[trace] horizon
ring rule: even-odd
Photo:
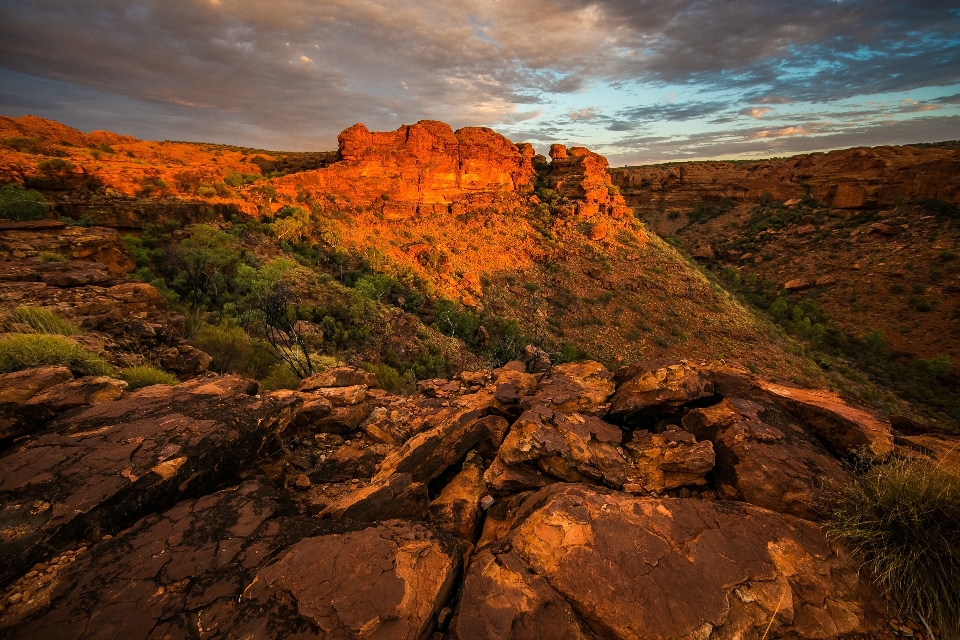
[[[79,9],[62,0],[30,0],[0,6],[0,112],[49,118],[84,131],[103,129],[143,139],[191,141],[289,151],[327,151],[336,148],[336,134],[360,120],[372,130],[388,131],[422,119],[443,120],[453,127],[488,126],[516,142],[530,142],[543,154],[553,142],[587,147],[607,157],[613,167],[705,160],[756,160],[849,148],[943,142],[957,139],[960,126],[960,9],[949,2],[911,3],[819,0],[801,7],[788,2],[745,1],[734,4],[686,0],[657,5],[619,0],[504,3],[492,0],[443,3],[390,0],[346,4],[297,0],[239,2],[235,0],[95,1]]]
[[[618,165],[610,164],[610,168],[624,168],[702,162],[758,162],[782,160],[801,155],[808,155],[860,148],[869,148],[895,146],[934,146],[957,143],[959,139],[952,139],[927,142],[916,142],[891,145],[886,144],[816,149],[779,156],[755,157],[721,157],[689,158]],[[260,153],[274,154],[297,153],[329,153],[338,149],[303,149],[299,150],[281,149],[271,149],[233,144],[229,142],[214,142],[207,140],[186,140],[137,138],[142,142],[151,142],[177,144],[208,145],[232,147]],[[124,132],[105,129],[96,129],[84,130],[71,127],[85,134],[90,134],[95,131],[104,131],[120,135],[132,135]],[[43,118],[34,114],[23,114],[19,116],[0,114],[0,118],[4,117],[14,119],[25,117]],[[511,143],[520,144],[528,141],[510,139]],[[398,127],[411,126],[417,122],[403,123]],[[69,123],[51,120],[70,127]],[[370,130],[376,133],[383,131]]]

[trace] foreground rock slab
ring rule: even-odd
[[[741,503],[687,499],[639,499],[616,493],[601,493],[578,485],[553,485],[526,499],[508,536],[478,551],[467,575],[450,635],[461,640],[521,638],[656,638],[761,637],[769,625],[769,637],[822,638],[878,633],[885,622],[878,599],[858,576],[856,564],[830,545],[815,524]]]
[[[776,402],[805,422],[809,429],[817,435],[835,454],[843,456],[852,454],[863,447],[874,456],[882,458],[893,452],[894,440],[891,425],[887,420],[847,404],[835,394],[821,390],[800,389],[769,383],[761,383],[760,388]]]
[[[454,541],[421,525],[390,522],[368,527],[355,523],[288,516],[274,489],[255,481],[196,500],[182,502],[161,515],[149,516],[113,539],[99,543],[60,573],[46,593],[34,595],[34,604],[10,610],[0,624],[0,635],[9,638],[122,638],[126,640],[197,637],[268,638],[380,638],[416,640],[427,635],[451,593],[460,570],[460,559]]]
[[[295,399],[251,396],[257,389],[256,382],[234,377],[200,379],[174,387],[156,385],[128,394],[120,400],[95,405],[68,419],[53,422],[42,435],[0,456],[0,555],[6,559],[0,570],[0,584],[5,582],[47,554],[67,544],[111,534],[144,515],[168,507],[181,498],[208,492],[234,476],[242,466],[251,462],[270,437],[289,422],[300,402]]]

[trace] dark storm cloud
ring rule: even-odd
[[[590,121],[611,131],[635,131],[656,122],[712,118],[714,123],[733,123],[743,105],[778,105],[801,101],[826,101],[878,92],[946,85],[960,80],[960,12],[955,1],[835,0],[656,0],[323,0],[0,0],[0,65],[11,83],[0,91],[0,111],[28,109],[59,119],[109,128],[126,121],[134,135],[162,137],[188,137],[292,147],[333,145],[337,131],[361,119],[373,128],[391,128],[423,118],[445,119],[454,125],[519,123],[539,112],[537,108],[584,93],[599,81],[626,88],[635,83],[670,83],[739,95],[735,105],[711,100],[635,106]],[[935,100],[903,108],[921,111],[929,104],[955,104]],[[76,93],[76,103],[62,99]]]
[[[602,4],[612,21],[622,20],[633,27],[624,37],[622,45],[635,45],[636,54],[623,56],[624,72],[647,73],[669,83],[696,81],[722,88],[756,87],[756,100],[771,96],[788,101],[838,99],[852,95],[948,84],[960,78],[960,10],[955,1],[851,0],[840,2],[833,0],[744,0],[737,2],[714,0],[604,0]]]

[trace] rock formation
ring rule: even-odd
[[[583,147],[573,147],[569,149],[560,144],[553,144],[550,150],[551,160],[547,183],[562,195],[576,202],[576,210],[578,214],[587,217],[602,213],[618,218],[630,211],[616,186],[611,181],[606,158]]]
[[[421,121],[414,125],[405,125],[393,132],[371,132],[361,123],[342,131],[339,137],[339,161],[321,169],[295,174],[275,181],[280,188],[303,187],[320,193],[346,197],[358,204],[375,206],[388,218],[409,216],[414,214],[449,213],[476,195],[486,196],[523,194],[532,191],[534,173],[531,161],[533,153],[529,146],[516,145],[488,128],[467,127],[454,132],[445,122]]]
[[[6,612],[0,612],[2,637],[186,637],[195,634],[268,637],[473,638],[632,638],[760,636],[814,638],[849,636],[890,637],[886,605],[843,548],[830,543],[810,518],[824,483],[844,481],[847,473],[832,452],[841,443],[872,443],[878,453],[893,451],[894,431],[881,417],[822,393],[774,385],[727,366],[663,361],[640,363],[612,373],[596,363],[563,364],[532,375],[518,362],[490,372],[468,373],[406,399],[367,387],[377,383],[368,373],[343,367],[312,377],[297,391],[262,392],[253,381],[210,375],[176,387],[151,387],[91,406],[68,419],[53,418],[0,457]],[[331,434],[324,417],[362,395],[369,406],[359,427]],[[901,450],[938,460],[952,451],[949,437],[900,437]],[[66,383],[70,372],[36,371],[19,373],[47,388]]]
[[[742,162],[696,162],[616,168],[610,170],[613,184],[619,187],[628,205],[640,216],[673,210],[688,211],[698,204],[713,205],[724,202],[756,202],[766,193],[772,200],[784,201],[808,195],[837,209],[883,208],[892,206],[896,200],[935,199],[960,205],[960,147],[946,142],[944,145],[858,148],[794,156],[783,159]]]

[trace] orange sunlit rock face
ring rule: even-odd
[[[275,182],[282,191],[300,187],[316,192],[348,197],[355,203],[370,204],[376,201],[385,215],[392,217],[452,211],[453,204],[480,193],[525,193],[533,190],[532,149],[527,145],[520,148],[501,135],[487,128],[467,127],[454,132],[449,125],[435,121],[421,121],[414,125],[405,125],[393,132],[371,132],[361,123],[342,131],[339,137],[339,152],[341,160],[325,168],[284,177]]]
[[[553,144],[550,150],[552,161],[548,180],[561,195],[577,202],[577,212],[583,216],[592,216],[600,213],[610,215],[617,218],[630,211],[619,192],[618,188],[614,187],[608,172],[608,162],[606,158],[583,147],[573,147],[569,149],[559,144]]]

